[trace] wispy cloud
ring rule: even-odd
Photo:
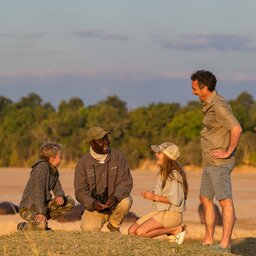
[[[103,71],[90,70],[76,69],[71,70],[51,69],[46,70],[36,71],[20,71],[0,72],[0,79],[15,79],[32,78],[36,78],[40,77],[45,79],[63,77],[70,77],[82,79],[102,79],[103,82],[106,79],[112,79],[116,81],[140,81],[152,79],[179,79],[188,81],[190,76],[190,72],[183,71],[177,72],[160,73],[140,72],[125,72]],[[218,76],[218,81],[231,81],[236,83],[251,82],[256,82],[256,74],[242,73],[238,73],[229,75],[222,74]],[[50,52],[38,52],[38,54],[55,54]]]
[[[236,35],[212,34],[188,34],[180,36],[177,40],[159,39],[155,41],[163,48],[181,51],[209,51],[213,50],[221,52],[233,51],[238,52],[256,52],[256,45],[248,38]]]
[[[16,53],[16,54],[20,55],[29,56],[27,55],[36,56],[47,56],[58,55],[64,52],[57,50],[27,50],[25,51],[21,51]]]
[[[108,33],[103,30],[83,30],[79,31],[74,31],[72,34],[77,37],[84,38],[94,39],[105,40],[112,40],[127,41],[128,39],[129,38],[125,36],[120,34],[116,34]]]
[[[43,33],[30,33],[24,34],[8,33],[4,33],[0,35],[1,38],[12,39],[17,39],[32,40],[44,37],[46,35]]]

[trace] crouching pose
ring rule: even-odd
[[[40,160],[33,165],[30,177],[25,188],[19,208],[21,208],[19,212],[22,218],[28,222],[20,222],[17,227],[17,230],[49,230],[47,220],[50,219],[55,219],[73,208],[75,204],[74,200],[70,196],[66,196],[62,188],[59,178],[59,173],[57,168],[61,162],[62,154],[62,148],[60,144],[46,142],[40,147]],[[53,200],[51,192],[55,197]]]
[[[175,160],[180,156],[179,148],[174,143],[166,142],[159,145],[152,145],[151,147],[154,152],[156,152],[157,163],[160,167],[155,188],[153,192],[147,191],[142,193],[143,198],[153,201],[153,205],[154,211],[151,212],[138,220],[129,228],[128,233],[152,238],[160,235],[167,234],[170,240],[179,244],[183,243],[185,235],[185,226],[182,226],[183,212],[185,209],[185,201],[187,196],[188,186],[185,173]]]
[[[89,151],[78,162],[75,170],[74,183],[76,198],[85,208],[81,221],[81,229],[87,231],[100,231],[104,224],[104,223],[108,222],[107,228],[111,231],[115,231],[120,232],[119,228],[124,218],[128,213],[132,204],[132,199],[130,195],[132,189],[133,183],[132,177],[126,159],[123,154],[119,151],[110,147],[110,142],[108,136],[109,132],[100,127],[91,127],[87,133],[87,140],[90,146]]]

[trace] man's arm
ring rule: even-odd
[[[89,209],[92,208],[92,204],[94,199],[91,196],[91,194],[88,182],[87,183],[87,178],[86,167],[83,162],[86,159],[81,158],[78,162],[75,169],[74,182],[75,196],[78,202],[79,202]]]
[[[120,200],[129,195],[130,195],[133,185],[133,181],[126,159],[123,154],[120,153],[118,161],[118,176],[116,182],[115,191],[113,195],[120,201]]]
[[[231,129],[230,132],[230,142],[228,147],[226,151],[220,150],[216,150],[212,151],[212,154],[211,154],[214,159],[222,158],[228,158],[233,153],[237,146],[242,133],[242,129],[240,125],[237,125]]]

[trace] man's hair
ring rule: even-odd
[[[197,71],[191,75],[191,80],[194,81],[198,81],[199,88],[201,89],[205,86],[207,86],[208,90],[212,92],[215,88],[216,86],[217,80],[213,73],[209,72],[211,71],[203,70],[199,70]]]
[[[45,144],[44,142],[40,148],[40,158],[45,160],[48,161],[49,161],[50,157],[54,157],[56,156],[58,151],[62,152],[62,145],[57,143],[49,142],[45,142]]]

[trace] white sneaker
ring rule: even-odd
[[[180,245],[184,242],[186,231],[186,225],[184,225],[183,229],[184,230],[176,235],[170,235],[169,238],[169,242],[173,243],[174,242]]]

